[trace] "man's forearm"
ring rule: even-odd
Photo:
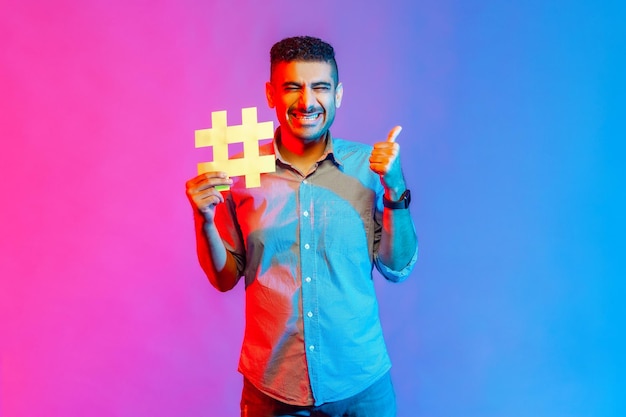
[[[199,262],[208,279],[214,287],[221,291],[227,291],[233,288],[237,283],[239,276],[235,260],[233,256],[226,249],[217,229],[214,224],[210,224],[205,221],[201,214],[197,213],[194,216],[196,233],[197,251]]]
[[[385,208],[383,212],[383,227],[379,251],[379,258],[382,263],[393,270],[398,271],[407,266],[411,261],[415,253],[417,245],[417,238],[414,225],[408,209],[391,209]]]

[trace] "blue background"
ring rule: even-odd
[[[243,328],[243,285],[224,295],[211,288],[196,263],[191,213],[183,187],[205,155],[193,146],[193,131],[209,127],[211,111],[227,110],[230,124],[240,123],[240,108],[258,106],[260,121],[276,120],[264,97],[269,47],[280,38],[304,33],[322,37],[335,45],[345,96],[332,131],[335,136],[370,143],[383,139],[390,128],[400,123],[403,168],[414,197],[411,210],[420,237],[420,259],[409,281],[396,285],[376,277],[384,329],[392,358],[400,417],[515,416],[620,417],[626,415],[624,224],[624,163],[626,132],[626,5],[617,1],[322,1],[303,3],[280,1],[71,1],[47,2],[33,0],[17,3],[2,1],[0,73],[0,123],[3,145],[0,160],[2,211],[0,218],[0,414],[4,417],[87,415],[94,416],[237,416],[241,381],[236,369]]]

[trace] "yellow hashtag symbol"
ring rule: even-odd
[[[195,148],[213,147],[213,162],[203,162],[198,164],[198,174],[211,171],[224,171],[230,176],[245,176],[246,188],[260,187],[260,173],[275,172],[275,155],[259,155],[259,140],[272,138],[274,133],[273,122],[257,123],[257,107],[242,108],[242,125],[227,126],[227,111],[211,112],[212,128],[195,130]],[[243,157],[229,159],[228,144],[243,143]],[[229,189],[227,187],[220,187],[220,189]]]

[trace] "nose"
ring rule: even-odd
[[[302,88],[302,92],[300,98],[300,103],[302,107],[302,108],[309,109],[314,108],[316,99],[313,91],[310,87]]]

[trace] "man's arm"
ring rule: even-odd
[[[417,250],[417,238],[414,225],[408,208],[391,208],[385,207],[383,213],[382,231],[378,255],[380,261],[389,268],[398,272],[410,264]],[[370,168],[380,175],[381,182],[385,190],[385,199],[392,201],[398,201],[407,189],[401,169],[400,158],[400,146],[394,141],[402,128],[396,127],[389,133],[387,141],[376,143],[370,157]]]
[[[381,262],[394,271],[399,271],[406,267],[412,260],[415,254],[417,247],[417,238],[414,225],[408,208],[402,208],[394,209],[385,207],[383,213],[382,231],[378,255]],[[399,199],[403,192],[394,192],[385,190],[385,196],[388,200],[395,201]]]
[[[227,251],[214,221],[215,217],[215,209],[217,205],[224,202],[224,196],[214,188],[219,185],[231,185],[232,182],[225,173],[218,172],[201,174],[186,182],[186,192],[194,212],[194,222],[196,233],[196,241],[198,260],[203,270],[214,287],[221,291],[227,291],[233,288],[239,280],[239,274],[234,256]]]

